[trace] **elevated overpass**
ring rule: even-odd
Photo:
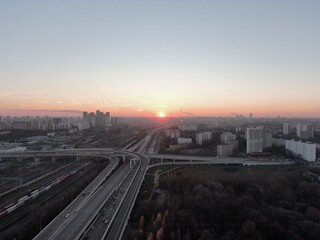
[[[105,148],[91,148],[75,149],[40,151],[29,151],[13,153],[0,153],[0,158],[32,158],[57,157],[102,157],[110,159],[110,164],[82,193],[45,228],[33,239],[81,239],[105,204],[110,200],[113,194],[121,185],[127,175],[130,179],[130,183],[123,197],[121,198],[116,210],[111,217],[112,219],[100,239],[121,239],[125,229],[127,221],[129,217],[147,169],[158,166],[165,165],[199,165],[226,164],[251,165],[274,165],[291,164],[295,162],[259,161],[249,158],[225,158],[194,156],[189,156],[158,154],[143,154],[152,138],[149,136],[129,150],[124,150]],[[126,159],[130,158],[130,164],[125,162],[123,166],[113,174],[112,173],[119,163],[121,158]],[[135,150],[139,152],[129,151]]]
[[[133,167],[128,160],[110,177],[105,182],[104,179],[110,175],[110,171],[105,177],[101,174],[64,210],[45,228],[33,239],[80,239],[86,231],[106,202],[112,198],[113,194],[120,186],[124,178],[130,174],[134,169],[134,174],[131,175],[132,180],[127,193],[121,204],[118,206],[118,210],[110,226],[114,226],[107,229],[104,236],[112,236],[110,239],[118,239],[112,237],[114,236],[118,236],[123,233],[127,219],[130,215],[131,210],[133,206],[147,168],[147,158],[142,155],[128,151],[122,150],[114,150],[114,151],[99,149],[81,149],[71,152],[67,151],[67,156],[83,156],[82,153],[86,151],[86,156],[103,156],[111,158],[111,166],[108,166],[111,171],[119,164],[119,158],[115,156],[127,156],[131,157],[131,161],[137,162]],[[63,152],[60,151],[60,156],[66,156]],[[112,225],[114,221],[116,225]]]

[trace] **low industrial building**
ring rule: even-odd
[[[282,138],[272,138],[272,144],[275,146],[279,146],[277,147],[281,146],[285,146],[286,144],[286,140]]]
[[[297,124],[297,137],[301,139],[310,139],[314,137],[314,126],[311,124]]]
[[[232,141],[232,142],[225,144],[217,145],[217,156],[220,157],[228,157],[233,155],[233,153],[239,149],[239,142],[237,141]]]

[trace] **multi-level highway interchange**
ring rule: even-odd
[[[289,164],[292,162],[270,162],[254,161],[243,158],[187,157],[189,156],[163,155],[155,154],[158,139],[159,129],[153,131],[140,141],[134,145],[127,146],[122,149],[96,148],[64,150],[50,151],[28,151],[21,153],[4,153],[0,154],[0,158],[10,157],[23,158],[32,157],[39,160],[43,157],[50,157],[55,158],[68,156],[79,157],[98,157],[106,160],[110,163],[61,213],[33,239],[45,239],[121,239],[129,217],[145,175],[146,171],[154,166],[174,164],[178,165],[207,164],[240,164],[244,165],[249,164],[259,165],[272,164]],[[150,159],[157,159],[156,163],[151,164]]]

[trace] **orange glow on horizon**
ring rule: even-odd
[[[61,99],[57,100],[48,99],[48,100],[21,99],[21,102],[15,102],[15,100],[10,98],[2,97],[2,100],[6,99],[6,101],[0,101],[0,116],[64,116],[70,116],[81,117],[83,111],[92,112],[99,110],[105,112],[110,112],[112,116],[145,117],[169,118],[174,117],[180,117],[180,112],[181,106],[179,103],[161,101],[161,104],[150,101],[134,103],[128,101],[124,102],[94,101],[90,102],[88,101],[75,99],[74,101]],[[212,102],[205,104],[186,104],[182,105],[182,117],[189,117],[191,116],[198,117],[202,116],[207,117],[211,116],[216,117],[234,116],[237,114],[242,114],[246,116],[251,112],[255,117],[270,116],[284,116],[320,117],[320,112],[317,107],[320,102],[316,101],[313,102],[305,100],[300,102],[298,101],[291,102],[287,101],[253,102],[249,103],[245,102]]]
[[[166,115],[164,112],[159,112],[158,115],[159,118],[163,118],[167,116]]]

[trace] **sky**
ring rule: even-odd
[[[320,1],[316,0],[303,1],[299,0],[206,0],[192,1],[188,0],[86,1],[79,0],[31,1],[2,0],[0,4],[0,115],[77,115],[83,111],[110,111],[113,116],[154,116],[158,115],[175,116],[180,115],[180,109],[195,116],[230,116],[236,113],[247,114],[251,112],[256,116],[320,116]]]

